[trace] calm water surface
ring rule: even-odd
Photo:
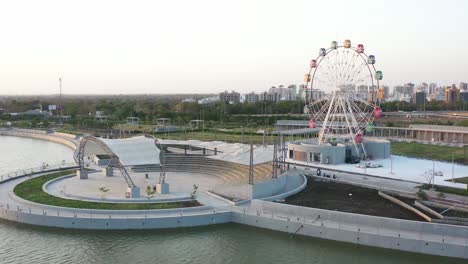
[[[19,224],[14,224],[0,221],[0,263],[79,263],[107,263],[111,264],[126,263],[304,263],[330,264],[334,263],[359,264],[375,263],[386,264],[395,264],[466,263],[466,260],[433,257],[402,252],[365,247],[349,244],[296,236],[235,224],[227,224],[214,226],[180,229],[143,231],[97,231],[69,230],[35,227]]]
[[[73,162],[72,150],[64,145],[59,144],[42,140],[26,138],[4,136],[0,136],[0,175],[14,171],[23,168],[39,167],[44,162],[51,164],[57,164],[64,160],[67,162]]]
[[[350,244],[297,236],[235,224],[228,224],[204,227],[165,230],[117,231],[102,231],[70,230],[23,225],[0,220],[0,264],[51,263],[75,263],[79,264],[96,263],[118,264],[123,263],[286,263],[305,263],[328,264],[336,263],[357,264],[375,263],[384,264],[395,264],[466,263],[466,260],[442,258],[360,246]],[[72,150],[52,142],[0,136],[0,161],[1,169],[10,171],[23,164],[29,167],[39,165],[44,161],[51,163],[57,163],[64,159],[71,161]]]

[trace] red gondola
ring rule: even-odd
[[[363,141],[363,135],[361,133],[357,133],[355,137],[355,142],[358,143],[362,143]]]
[[[382,109],[379,107],[375,107],[373,114],[374,117],[376,118],[380,118],[382,115]]]

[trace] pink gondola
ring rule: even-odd
[[[382,116],[382,109],[379,107],[375,107],[373,114],[374,117],[379,118]]]
[[[309,128],[316,128],[316,123],[314,119],[310,119],[309,122]]]
[[[317,67],[317,61],[315,60],[311,60],[310,63],[310,67],[313,68]]]
[[[364,53],[364,45],[362,44],[358,44],[357,48],[357,52],[360,53]]]

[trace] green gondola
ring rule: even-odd
[[[366,127],[366,132],[369,133],[373,133],[375,131],[375,127],[373,123],[371,122],[369,122]]]
[[[332,41],[331,44],[330,48],[333,49],[337,49],[338,48],[338,44],[337,41]]]
[[[383,75],[382,71],[376,71],[375,75],[375,79],[378,80],[382,80],[383,79]]]

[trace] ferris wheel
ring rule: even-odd
[[[375,117],[380,117],[382,113],[379,103],[383,95],[383,90],[379,88],[379,82],[383,77],[383,73],[375,69],[375,55],[366,55],[363,43],[353,47],[350,40],[345,40],[341,47],[336,41],[332,41],[329,49],[321,48],[317,57],[311,60],[309,72],[305,76],[305,88],[307,104],[303,111],[310,116],[309,127],[313,128],[317,126],[321,127],[318,138],[318,144],[335,144],[340,141],[347,142],[352,142],[356,150],[364,159],[368,156],[362,143],[365,133],[373,132],[374,128],[373,121]]]

